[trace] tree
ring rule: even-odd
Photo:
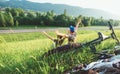
[[[14,19],[11,13],[9,12],[10,13],[5,13],[5,18],[7,27],[8,26],[14,26]]]
[[[14,19],[11,13],[8,13],[9,19],[10,20],[9,23],[11,26],[14,26]]]
[[[5,21],[5,19],[3,13],[0,12],[0,26],[6,27],[4,26],[6,26]]]
[[[15,24],[15,26],[19,26],[19,23],[16,19]]]
[[[5,12],[7,13],[11,12],[11,8],[5,8]]]
[[[91,17],[91,24],[92,26],[96,24],[93,22],[95,22],[95,18],[93,17]]]
[[[16,9],[12,8],[11,11],[12,16],[14,17],[19,16],[19,13]]]
[[[91,24],[91,18],[89,17],[83,17],[82,23],[83,21],[84,26],[90,26]]]
[[[55,24],[58,26],[68,26],[68,17],[63,14],[56,16],[55,19]]]
[[[52,11],[48,11],[50,12],[46,12],[48,13],[44,16],[43,17],[44,24],[49,26],[53,24],[54,20],[54,12]]]
[[[34,19],[34,23],[37,25],[41,25],[42,24],[43,26],[42,18],[42,14],[40,12],[36,12],[36,18]],[[42,22],[42,23],[41,24],[41,22]]]
[[[64,16],[67,16],[67,11],[68,10],[64,9]]]
[[[16,9],[19,14],[19,16],[24,17],[25,17],[25,11],[23,9],[19,8]]]
[[[34,16],[36,15],[32,12],[27,12],[27,17],[32,18],[36,17]]]

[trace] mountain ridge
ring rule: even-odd
[[[58,4],[46,3],[42,3],[32,2],[24,0],[16,1],[18,0],[14,1],[16,0],[12,1],[13,0],[8,1],[0,2],[0,6],[2,7],[6,7],[21,8],[27,10],[31,10],[36,11],[45,12],[53,10],[56,14],[62,14],[64,11],[65,8],[67,10],[67,14],[72,16],[76,16],[80,15],[92,17],[98,18],[103,17],[105,19],[120,19],[120,17],[118,17],[118,16],[113,14],[106,11],[96,9],[88,8],[84,8],[76,6],[67,5],[63,4]]]

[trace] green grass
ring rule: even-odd
[[[75,49],[74,51],[71,51],[67,53],[60,53],[54,54],[48,57],[44,57],[43,54],[49,50],[53,48],[52,45],[52,41],[51,41],[45,37],[42,33],[35,32],[33,33],[26,33],[4,34],[0,34],[0,74],[62,74],[63,71],[79,64],[84,63],[89,63],[98,59],[93,58],[96,56],[92,53],[91,53],[89,48],[88,47]],[[98,37],[97,34],[98,31],[94,31],[88,30],[87,31],[81,30],[83,31],[79,31],[77,35],[78,35],[77,42],[84,42],[92,40]],[[99,45],[97,47],[97,51],[101,51],[102,49],[104,50],[109,48],[113,48],[115,44],[115,41],[111,39],[110,39],[103,42]],[[115,31],[119,39],[120,37],[120,30],[117,30]],[[51,32],[47,32],[53,37],[55,37],[55,33],[52,31]],[[101,31],[107,35],[111,32],[108,31]],[[63,31],[61,32],[65,33],[67,32]],[[67,40],[64,42],[67,43]]]

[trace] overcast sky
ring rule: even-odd
[[[43,3],[47,3],[45,2],[49,3],[60,4],[65,4],[69,5],[78,6],[85,8],[91,8],[104,10],[112,13],[120,16],[120,0],[27,0],[30,1]]]

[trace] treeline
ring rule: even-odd
[[[44,12],[40,12],[26,11],[22,9],[18,8],[17,9],[13,8],[4,8],[6,9],[1,9],[0,12],[0,27],[6,27],[17,26],[26,25],[41,26],[64,26],[62,27],[66,26],[73,25],[77,22],[75,21],[80,18],[82,21],[81,26],[91,26],[95,25],[98,26],[96,25],[102,26],[106,25],[109,20],[106,20],[101,17],[97,19],[93,17],[88,17],[80,15],[81,16],[75,17],[70,16],[67,14],[67,10],[65,9],[63,13],[64,14],[57,15],[53,12],[55,11]],[[111,22],[116,26],[118,26],[120,23],[120,21],[118,20],[114,20],[110,19]]]

